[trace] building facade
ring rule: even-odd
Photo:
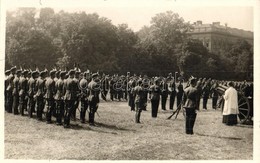
[[[222,50],[228,50],[232,45],[233,44],[240,39],[244,39],[245,40],[252,45],[253,45],[253,32],[235,28],[231,28],[226,25],[228,24],[222,25],[220,25],[220,22],[214,22],[211,24],[203,24],[202,21],[198,21],[193,24],[194,29],[187,33],[191,36],[191,38],[200,40],[203,44],[209,51],[210,52],[217,53]]]

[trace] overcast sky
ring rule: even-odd
[[[112,22],[115,25],[123,23],[127,23],[129,27],[135,31],[137,31],[145,25],[149,25],[152,17],[159,13],[171,10],[179,14],[185,21],[189,21],[192,23],[198,20],[202,20],[204,24],[205,23],[210,23],[218,21],[223,25],[227,23],[229,27],[237,28],[252,31],[254,31],[253,27],[254,25],[253,15],[254,9],[251,3],[245,3],[245,1],[236,0],[222,1],[220,0],[216,1],[192,0],[194,1],[183,0],[181,1],[173,0],[112,0],[45,0],[8,0],[6,3],[6,9],[13,9],[16,7],[28,6],[41,7],[52,7],[57,11],[62,10],[70,12],[84,11],[87,13],[98,13],[100,16],[109,18]]]

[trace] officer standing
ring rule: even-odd
[[[42,119],[43,110],[45,105],[44,104],[45,85],[45,77],[46,73],[45,71],[41,71],[39,75],[39,77],[36,82],[36,91],[37,91],[35,95],[34,96],[36,100],[37,110],[37,120],[41,121]]]
[[[132,78],[134,77],[130,77],[130,81],[128,83],[128,90],[129,98],[128,105],[131,109],[131,111],[135,111],[134,96],[133,91],[136,85],[136,81]]]
[[[137,86],[135,87],[133,92],[135,100],[134,99],[135,103],[136,112],[135,117],[135,123],[140,123],[140,118],[144,103],[144,90],[142,86],[141,87],[142,83],[142,81],[140,78],[137,83]]]
[[[64,128],[69,128],[70,126],[70,118],[73,110],[74,104],[77,98],[75,87],[75,81],[73,79],[75,74],[75,70],[70,70],[68,73],[69,76],[64,83],[65,94],[64,97],[65,105],[64,122]]]
[[[11,73],[8,77],[7,80],[7,87],[6,91],[7,97],[7,111],[8,113],[12,113],[13,101],[13,95],[12,95],[14,87],[13,82],[15,75],[16,71],[16,67],[13,67],[10,69]]]
[[[24,110],[26,109],[27,105],[26,101],[25,101],[26,99],[24,98],[28,97],[27,93],[28,83],[27,77],[28,71],[26,70],[25,69],[22,73],[22,74],[19,80],[19,111],[22,116],[24,115]]]
[[[98,85],[97,81],[99,80],[98,75],[99,74],[95,73],[93,74],[92,75],[92,80],[88,85],[89,92],[89,96],[88,98],[90,111],[89,112],[89,121],[90,125],[94,125],[95,112],[97,111],[99,102],[100,85]]]
[[[35,112],[35,104],[36,102],[34,98],[34,94],[36,94],[36,78],[38,77],[38,73],[39,72],[35,71],[31,73],[31,76],[28,81],[28,96],[29,100],[28,115],[31,119],[32,117],[33,112]]]
[[[56,106],[56,110],[55,108],[56,114],[56,124],[58,125],[62,125],[62,116],[64,112],[64,100],[63,102],[64,96],[64,80],[66,73],[65,71],[61,71],[59,77],[59,79],[55,82],[56,92],[55,96],[54,97],[55,102]]]
[[[87,97],[88,93],[88,85],[87,76],[87,72],[84,72],[83,77],[80,81],[79,83],[79,87],[81,92],[81,96],[80,97],[81,103],[80,118],[81,123],[85,123],[85,118],[86,112],[88,108],[88,98],[87,100],[88,96]]]
[[[160,96],[161,90],[159,84],[159,79],[157,78],[154,79],[154,84],[150,87],[149,98],[151,101],[152,113],[152,117],[155,118],[157,117],[158,109],[160,100]]]
[[[12,92],[13,98],[13,112],[16,116],[17,115],[19,114],[18,110],[19,102],[19,84],[20,76],[22,71],[21,70],[17,70],[16,73],[15,77],[13,81],[13,94]]]
[[[46,91],[45,98],[47,103],[47,107],[46,120],[47,124],[50,124],[51,122],[51,117],[54,111],[55,105],[54,101],[55,89],[55,84],[54,79],[56,71],[55,70],[51,70],[50,73],[50,77],[46,80],[45,85]]]
[[[197,113],[196,112],[198,94],[197,90],[195,86],[196,86],[196,79],[192,77],[190,80],[190,86],[186,88],[185,88],[184,92],[183,101],[183,108],[185,109],[186,113],[186,121],[185,126],[186,130],[186,134],[193,134],[193,129],[196,118]]]
[[[168,85],[165,78],[163,78],[163,80],[161,84],[161,91],[162,89],[161,94],[161,106],[162,110],[166,110],[166,105],[168,94]]]

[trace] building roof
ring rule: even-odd
[[[228,35],[235,36],[248,39],[253,39],[253,32],[249,31],[247,31],[240,29],[228,27],[227,25],[220,25],[220,23],[218,22],[214,22],[211,24],[202,24],[202,22],[200,21],[196,21],[198,22],[193,24],[194,29],[187,33],[193,34],[200,33],[218,33]]]

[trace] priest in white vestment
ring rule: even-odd
[[[223,116],[223,123],[225,123],[227,125],[236,125],[237,123],[237,115],[239,114],[238,105],[238,94],[235,88],[234,89],[234,84],[233,82],[229,82],[228,84],[228,88],[225,92],[224,97],[225,103],[224,101]]]

